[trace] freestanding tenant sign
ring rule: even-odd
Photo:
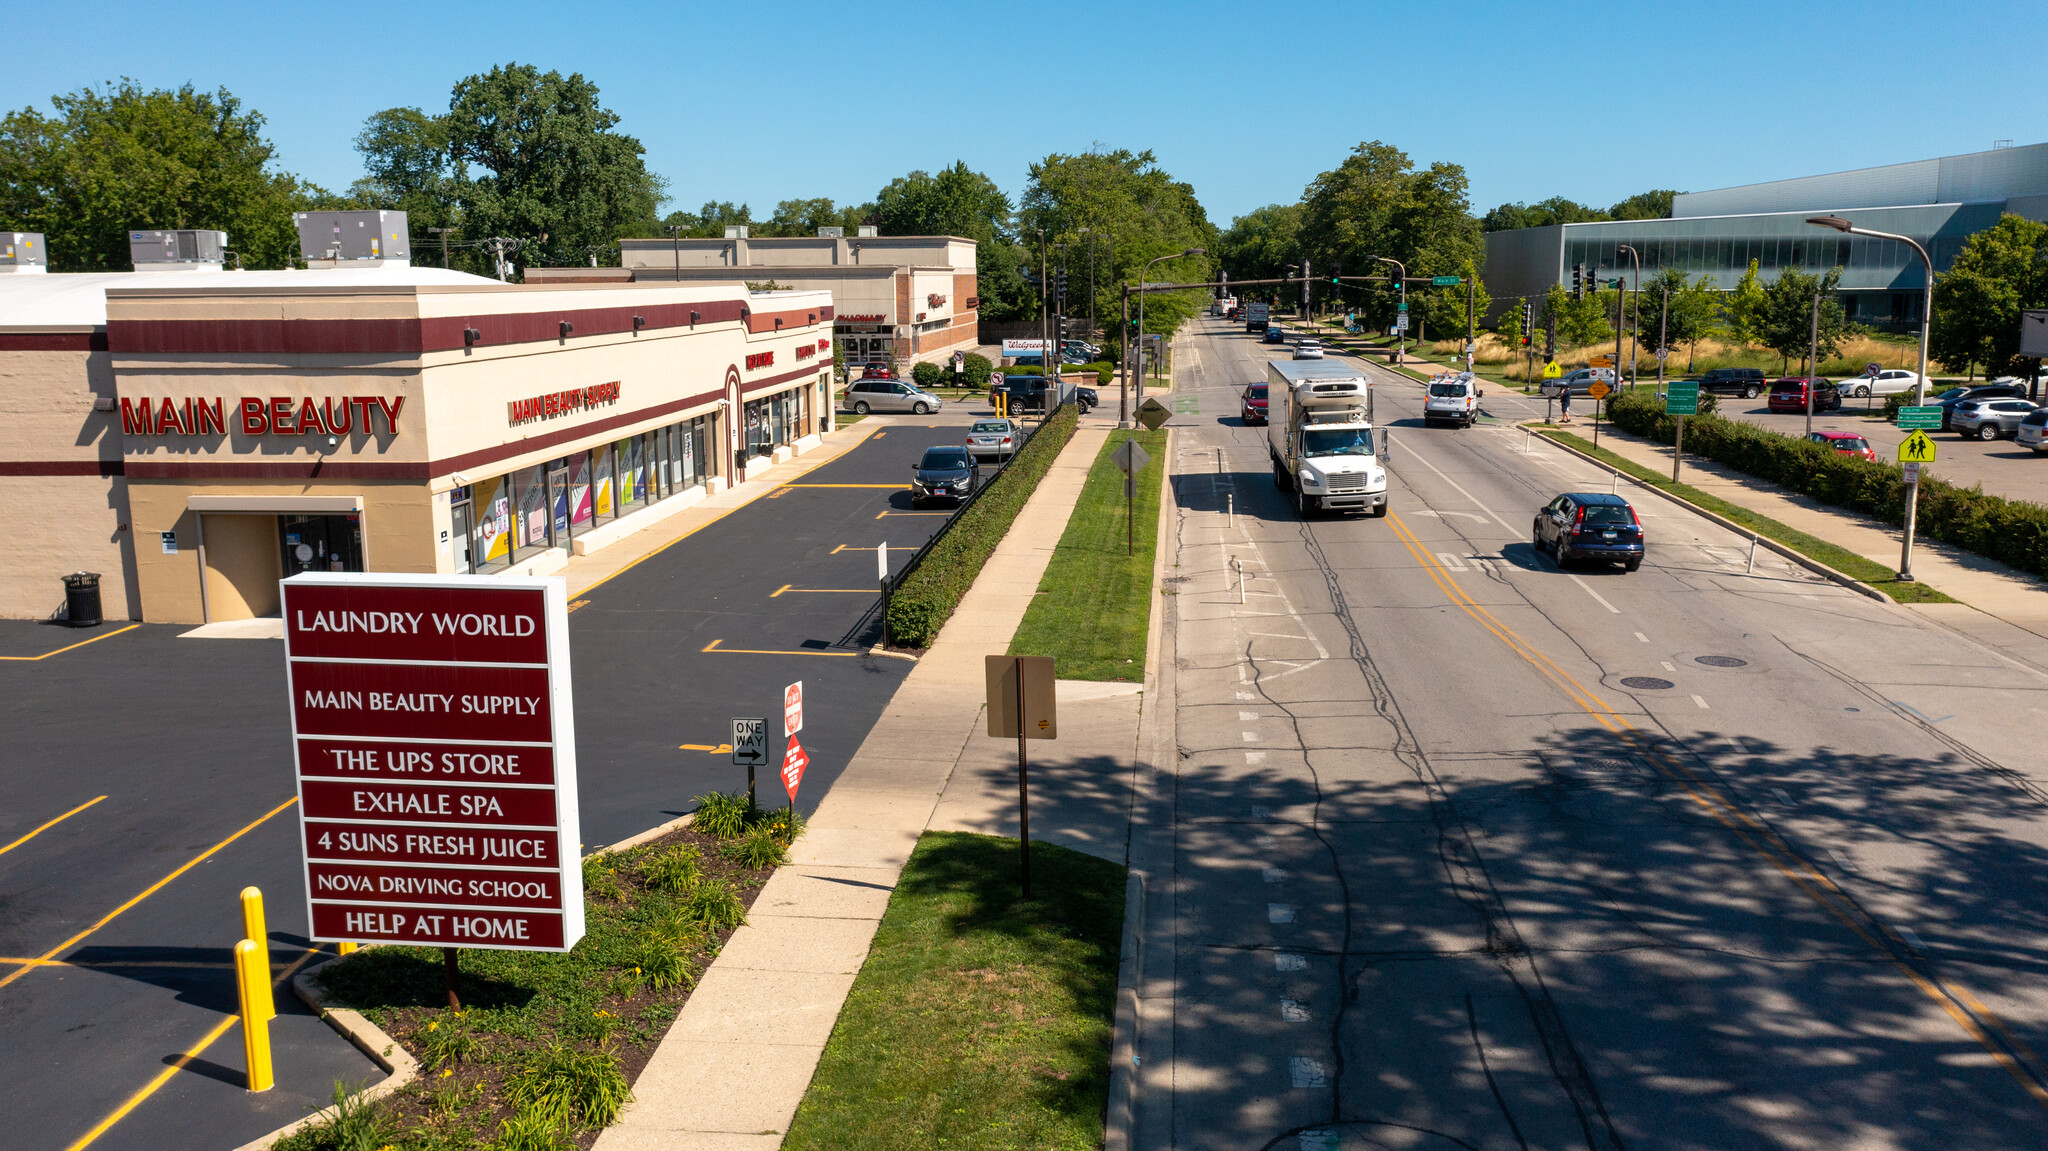
[[[311,939],[565,952],[584,935],[572,699],[563,583],[550,579],[307,573],[282,582],[287,667]]]

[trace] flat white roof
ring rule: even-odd
[[[492,279],[441,268],[384,266],[378,268],[275,271],[255,271],[58,273],[0,276],[0,329],[98,328],[107,323],[106,292],[111,289],[217,289],[231,291],[267,288],[317,290],[324,287],[413,286],[514,287]]]

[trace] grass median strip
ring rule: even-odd
[[[1010,648],[1010,654],[1052,655],[1060,679],[1143,681],[1160,500],[1159,482],[1166,452],[1166,431],[1114,431],[1093,463],[1078,502]],[[1132,437],[1152,457],[1137,478],[1133,517],[1127,525],[1123,477],[1111,456],[1119,445]],[[1133,529],[1131,553],[1127,555],[1127,529]]]
[[[1669,478],[1568,432],[1537,429],[1539,434],[1600,460],[1643,482],[1717,514],[1879,590],[1896,601],[1909,604],[1952,603],[1957,601],[1921,582],[1904,583],[1898,580],[1894,569],[1691,486],[1672,482]]]
[[[984,835],[933,832],[923,835],[905,868],[783,1146],[788,1151],[869,1151],[945,1147],[1081,1151],[1101,1146],[1126,876],[1120,864],[1041,843],[1032,845],[1033,901],[1019,899],[1017,841]]]

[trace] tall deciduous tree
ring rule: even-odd
[[[1656,189],[1631,196],[1611,206],[1607,212],[1608,218],[1615,220],[1665,219],[1671,216],[1676,191],[1669,189]]]
[[[884,235],[957,235],[977,241],[976,271],[979,317],[996,323],[1036,314],[1036,301],[1020,273],[1021,255],[1015,243],[1012,202],[989,177],[958,161],[934,174],[918,170],[893,180],[875,196],[874,215]]]
[[[1304,191],[1301,227],[1302,246],[1314,265],[1389,271],[1392,267],[1373,260],[1378,255],[1402,261],[1411,277],[1453,274],[1468,261],[1476,264],[1484,255],[1479,224],[1470,214],[1466,175],[1461,165],[1438,162],[1418,171],[1405,152],[1377,140],[1359,144],[1338,167],[1319,175]],[[1392,319],[1398,294],[1391,284],[1367,300],[1367,310],[1375,323]]]
[[[1222,268],[1233,281],[1284,277],[1297,268],[1301,251],[1299,236],[1301,209],[1299,204],[1275,205],[1262,207],[1236,219],[1217,241],[1217,253]]]
[[[1543,315],[1556,317],[1560,347],[1583,347],[1604,343],[1613,338],[1614,330],[1607,318],[1614,306],[1616,294],[1612,291],[1588,292],[1575,300],[1562,285],[1552,284],[1546,297]]]
[[[1736,286],[1721,300],[1721,317],[1730,337],[1738,343],[1746,346],[1756,344],[1762,337],[1764,315],[1768,300],[1759,272],[1759,261],[1752,259]]]
[[[1688,371],[1692,370],[1693,350],[1698,340],[1711,331],[1721,307],[1711,275],[1705,274],[1690,280],[1681,269],[1666,268],[1643,284],[1640,296],[1642,335],[1646,341],[1654,340],[1661,324],[1665,347],[1674,347],[1682,343],[1688,347]]]
[[[1930,355],[1951,367],[1982,364],[1987,375],[2019,371],[2018,352],[2022,311],[2048,306],[2048,225],[2006,213],[1994,226],[1969,236],[1949,270],[1936,277],[1932,328],[1929,335]]]
[[[1814,340],[1815,324],[1814,300],[1818,294],[1817,345],[1821,357],[1836,355],[1847,328],[1842,306],[1836,293],[1843,269],[1836,267],[1818,277],[1792,268],[1782,270],[1777,280],[1765,289],[1766,301],[1760,319],[1760,341],[1781,356],[1787,367],[1794,357],[1801,361],[1802,371],[1809,370],[1807,359]]]
[[[283,267],[298,251],[292,211],[335,204],[330,193],[273,168],[274,149],[262,135],[264,118],[223,89],[208,94],[191,87],[148,90],[126,78],[117,84],[52,97],[53,116],[28,107],[0,118],[0,228],[44,232],[53,271],[124,271],[131,267],[127,237],[129,229],[220,229],[247,268]]]

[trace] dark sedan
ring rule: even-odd
[[[914,475],[910,499],[914,507],[933,499],[965,500],[980,485],[981,471],[972,453],[964,446],[934,446],[927,449],[919,462],[913,465]]]
[[[1645,554],[1645,536],[1639,519],[1627,501],[1617,495],[1602,493],[1566,493],[1555,498],[1535,515],[1532,541],[1536,550],[1550,555],[1561,570],[1572,560],[1585,559],[1622,563],[1627,571],[1638,571]]]

